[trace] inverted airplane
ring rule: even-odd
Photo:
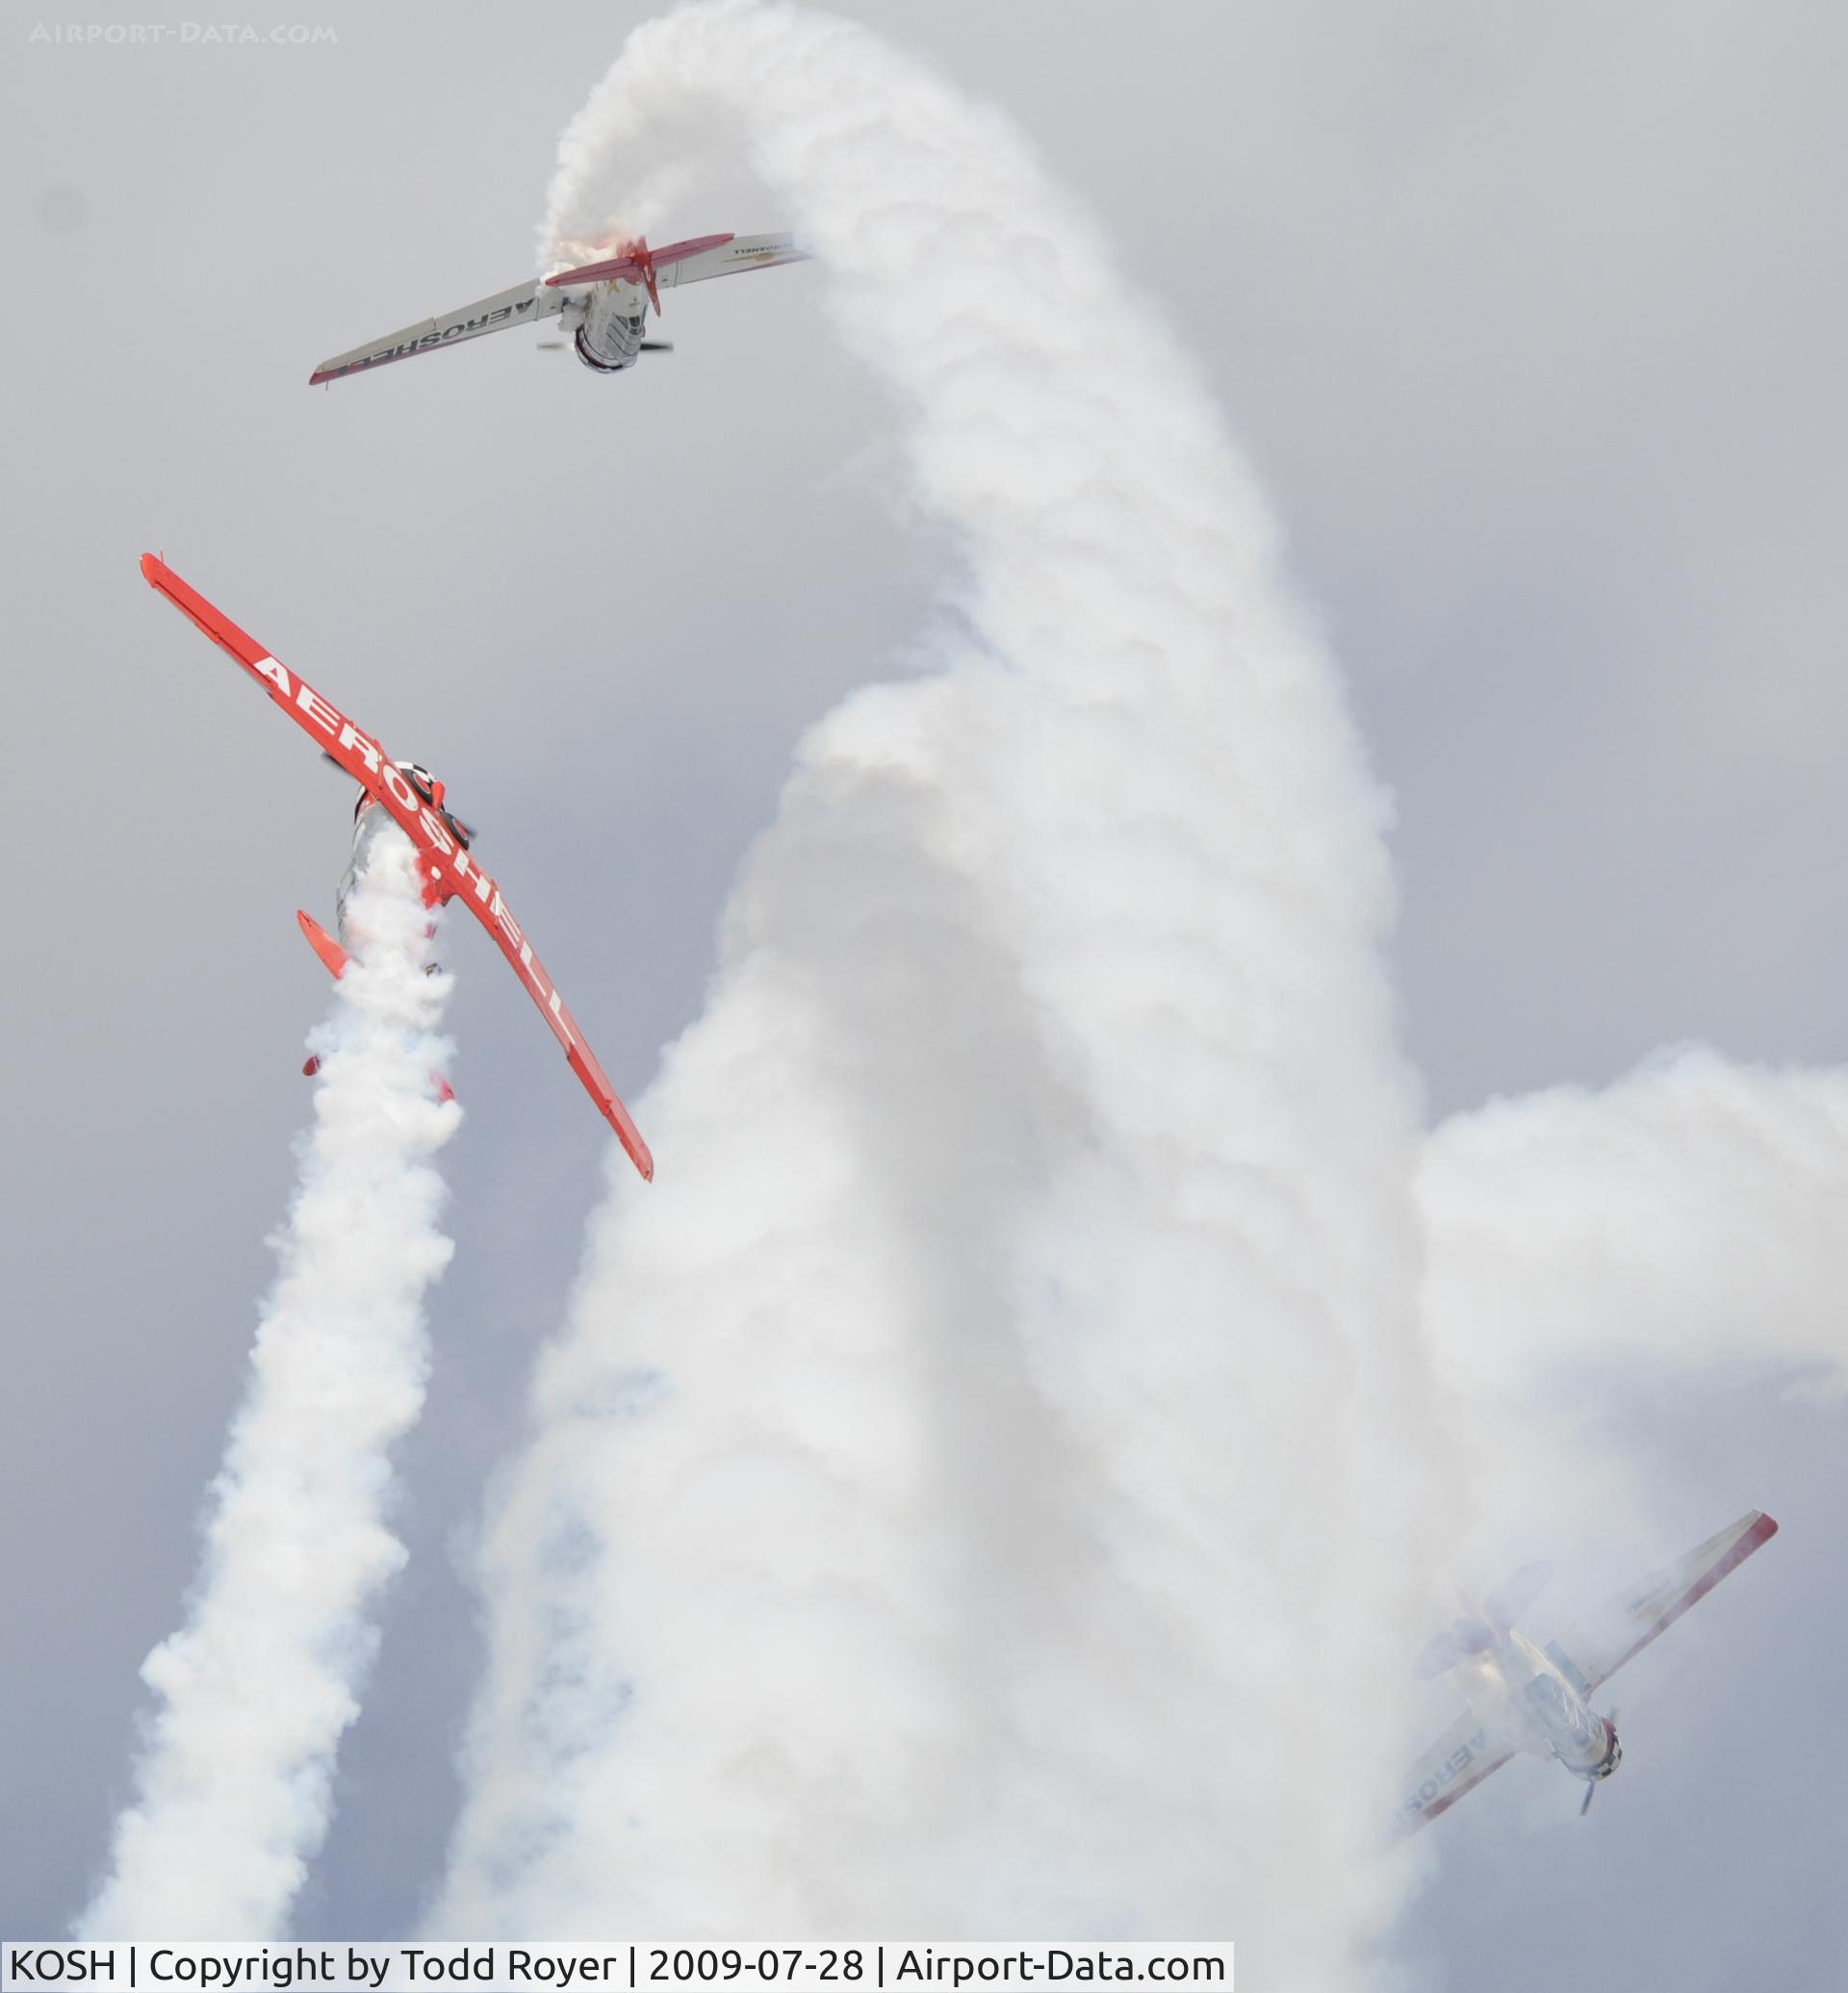
[[[417,854],[424,904],[433,908],[457,899],[476,917],[516,972],[566,1054],[568,1062],[645,1180],[653,1180],[654,1164],[650,1151],[496,883],[470,855],[474,832],[447,807],[444,785],[417,763],[396,761],[302,678],[298,678],[151,552],[141,560],[144,577],[235,660],[309,735],[325,755],[360,784],[354,837],[354,869],[368,842],[392,823],[408,837]],[[346,966],[345,933],[338,941],[304,912],[296,918],[319,958],[337,977]],[[344,931],[348,883],[343,882],[340,926]]]
[[[660,290],[805,259],[789,234],[745,236],[724,234],[694,238],[651,250],[645,239],[612,244],[608,258],[524,284],[438,318],[427,319],[321,363],[310,376],[314,386],[398,360],[458,345],[492,332],[558,318],[560,331],[582,364],[600,373],[617,373],[635,365],[641,351],[672,349],[669,343],[645,338],[646,312],[661,313]]]
[[[1613,1717],[1594,1712],[1590,1700],[1604,1682],[1777,1532],[1777,1522],[1755,1510],[1669,1566],[1607,1601],[1574,1640],[1572,1653],[1556,1640],[1543,1648],[1512,1627],[1552,1575],[1552,1566],[1538,1562],[1518,1571],[1480,1603],[1463,1594],[1468,1614],[1428,1643],[1419,1657],[1418,1672],[1426,1678],[1451,1673],[1468,1707],[1419,1762],[1398,1819],[1401,1835],[1431,1822],[1521,1750],[1555,1760],[1586,1784],[1579,1813],[1623,1759]]]

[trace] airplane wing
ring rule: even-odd
[[[567,1060],[645,1180],[653,1181],[654,1165],[650,1151],[596,1057],[506,906],[498,885],[475,865],[466,883],[446,882],[442,900],[458,899],[475,914],[523,982],[566,1054]]]
[[[1507,1761],[1513,1754],[1472,1710],[1465,1709],[1419,1760],[1413,1771],[1411,1787],[1399,1811],[1398,1833],[1401,1838],[1429,1823]]]
[[[427,900],[434,905],[459,898],[483,925],[515,970],[564,1050],[568,1061],[645,1180],[653,1180],[654,1164],[650,1151],[519,925],[514,921],[499,888],[374,739],[367,735],[304,680],[298,678],[151,552],[141,560],[145,578],[242,666],[323,751],[369,792],[403,830],[419,853]]]
[[[254,681],[314,739],[316,745],[388,809],[417,843],[423,841],[414,821],[406,823],[404,810],[383,786],[381,750],[304,682],[295,678],[245,632],[150,552],[142,554],[141,566],[145,578],[220,648],[237,660]]]
[[[323,362],[311,373],[311,386],[398,360],[449,346],[517,324],[535,323],[561,311],[566,294],[531,281],[443,316],[415,324]]]
[[[660,269],[657,280],[663,288],[693,283],[727,274],[807,260],[808,252],[797,246],[793,237],[787,233],[732,237],[720,246],[714,246]]]
[[[1579,1671],[1594,1691],[1778,1532],[1778,1522],[1761,1512],[1754,1510],[1662,1571],[1653,1573],[1605,1602],[1565,1644]]]

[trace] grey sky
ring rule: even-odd
[[[325,47],[44,47],[18,19],[8,91],[10,462],[13,971],[6,984],[9,1353],[0,1411],[0,1571],[13,1618],[0,1737],[0,1929],[55,1929],[80,1904],[124,1790],[139,1659],[174,1623],[306,1104],[297,1045],[325,997],[292,911],[326,909],[344,856],[346,793],[139,579],[148,545],[401,753],[443,771],[615,1079],[632,1096],[698,1000],[725,882],[770,809],[797,729],[841,689],[886,669],[928,612],[941,563],[885,501],[883,410],[831,345],[803,271],[668,297],[673,358],[606,383],[519,336],[311,395],[316,359],[526,273],[557,133],[645,9],[572,7],[472,21],[422,5],[300,11],[339,35]],[[844,6],[1006,106],[1122,245],[1124,312],[1166,314],[1200,359],[1265,474],[1399,805],[1405,1026],[1437,1113],[1558,1079],[1604,1080],[1660,1040],[1699,1035],[1753,1058],[1839,1058],[1843,569],[1829,539],[1843,515],[1838,89],[1848,27],[1813,8],[1154,5],[1081,21],[1065,7]],[[1726,1461],[1786,1533],[1625,1688],[1627,1770],[1581,1830],[1521,1766],[1450,1824],[1406,1947],[1475,1984],[1487,1950],[1504,1986],[1654,1984],[1826,1981],[1848,1941],[1848,1911],[1819,1891],[1845,1773],[1829,1657],[1843,1554],[1837,1414],[1777,1405],[1767,1388],[1615,1406],[1620,1430],[1678,1461]],[[411,1569],[393,1596],[373,1695],[342,1760],[343,1810],[299,1916],[303,1930],[381,1936],[405,1927],[436,1872],[454,1795],[449,1754],[475,1663],[472,1609],[453,1554],[519,1429],[526,1364],[560,1314],[603,1144],[516,985],[463,935],[454,1026],[468,1123],[448,1160],[460,1251],[437,1296],[430,1415],[401,1460]],[[685,231],[776,226],[777,215],[686,215]]]

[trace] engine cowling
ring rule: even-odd
[[[626,283],[614,283],[593,293],[576,331],[574,346],[581,362],[595,371],[621,371],[635,363],[640,347],[645,320],[645,301],[639,290]]]
[[[1622,1764],[1623,1752],[1614,1723],[1609,1718],[1603,1719],[1607,1742],[1604,1755],[1590,1775],[1593,1779],[1602,1780],[1610,1776]]]

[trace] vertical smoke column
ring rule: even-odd
[[[368,1612],[404,1556],[383,1520],[391,1487],[388,1452],[421,1412],[428,1362],[423,1297],[452,1251],[437,1225],[444,1188],[430,1160],[456,1129],[460,1109],[435,1101],[430,1080],[449,978],[426,973],[432,939],[408,840],[376,838],[347,916],[354,954],[317,1046],[322,1060],[298,1191],[278,1243],[281,1274],[261,1314],[249,1384],[214,1493],[198,1586],[183,1628],[149,1655],[142,1675],[159,1699],[137,1773],[138,1800],[116,1823],[112,1874],[81,1920],[80,1934],[92,1939],[258,1940],[277,1936],[330,1818],[333,1761],[377,1642]]]
[[[833,1932],[1230,1934],[1302,1985],[1344,1985],[1393,1895],[1374,1850],[1390,1817],[1438,1460],[1416,1337],[1415,1092],[1396,1049],[1380,951],[1393,913],[1380,797],[1363,766],[1336,678],[1277,575],[1271,524],[1212,405],[1132,272],[1046,178],[1012,129],[856,27],[778,6],[687,8],[639,30],[563,142],[545,251],[561,264],[616,227],[677,225],[656,197],[697,166],[702,134],[742,135],[772,197],[813,246],[843,340],[899,403],[909,498],[955,537],[959,620],[934,639],[931,679],[864,690],[820,724],[732,898],[709,1009],[673,1050],[647,1110],[664,1167],[653,1193],[618,1188],[598,1222],[571,1320],[537,1384],[538,1435],[509,1483],[485,1553],[493,1646],[468,1768],[471,1790],[434,1929],[565,1935]]]

